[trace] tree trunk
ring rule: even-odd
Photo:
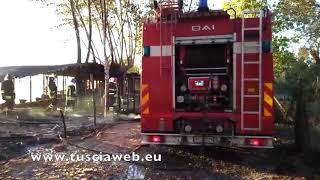
[[[104,82],[105,87],[104,92],[105,90],[104,105],[104,117],[107,117],[108,107],[109,86],[109,74],[110,66],[107,57],[106,47],[107,35],[107,15],[106,0],[100,0],[101,6],[102,4],[101,17],[102,22],[103,28],[102,26],[103,38],[104,58],[105,64],[104,63],[104,68],[105,84]]]
[[[92,48],[92,24],[91,9],[91,0],[88,0],[88,11],[89,21],[88,19],[89,23],[89,27],[88,40],[88,50],[86,58],[86,62],[87,64],[89,62],[90,54],[91,49],[94,54],[94,52]]]
[[[310,55],[311,53],[311,55],[314,59],[316,63],[316,64],[320,64],[320,55],[319,51],[315,50],[311,50]]]
[[[295,123],[295,145],[298,151],[307,152],[310,150],[310,134],[309,127],[308,118],[306,110],[306,99],[303,98],[303,90],[304,89],[300,88],[297,90],[296,99],[296,104]],[[298,83],[301,85],[298,87],[303,87],[302,83]]]
[[[94,84],[94,77],[92,73],[90,73],[90,78],[92,90],[92,96],[93,110],[94,124],[95,128],[97,124],[96,123],[96,94]]]
[[[117,91],[118,95],[118,98],[117,96],[118,100],[117,99],[118,103],[118,111],[120,111],[122,109],[121,104],[121,97],[125,97],[122,95],[126,94],[124,92],[124,85],[123,87],[124,83],[124,75],[122,72],[117,78],[118,88],[118,93]]]
[[[108,107],[108,103],[109,89],[109,65],[107,59],[105,62],[104,72],[105,70],[105,90],[104,88],[105,93],[103,94],[105,94],[104,101],[104,117],[107,117],[107,113],[109,109]]]
[[[77,21],[76,14],[75,4],[74,0],[69,0],[70,2],[71,10],[74,26],[76,36],[77,46],[77,63],[81,63],[81,44],[79,28],[78,19]]]
[[[295,121],[295,145],[298,151],[302,151],[303,145],[303,122],[302,124],[303,118],[302,105],[302,97],[300,87],[297,91],[299,92],[296,95],[296,104]]]
[[[89,60],[90,52],[91,51],[93,58],[93,62],[96,63],[96,59],[98,59],[100,62],[101,65],[101,59],[96,48],[95,47],[94,42],[92,40],[92,8],[91,10],[92,1],[90,0],[90,7],[88,7],[90,11],[88,14],[90,14],[89,25],[89,30],[87,29],[84,21],[80,11],[79,7],[76,6],[77,14],[78,12],[79,19],[84,29],[89,43],[88,44],[88,51],[86,59],[86,64]],[[95,55],[95,51],[97,52],[97,56]],[[98,29],[99,31],[101,30],[99,29]],[[90,47],[91,45],[91,49]]]
[[[77,63],[80,64],[81,62],[81,41],[80,37],[79,26],[78,21],[76,15],[75,3],[74,0],[69,0],[70,4],[73,21],[76,38],[77,46]],[[76,73],[75,77],[76,81],[76,88],[78,97],[77,98],[77,105],[81,105],[79,103],[81,102],[81,98],[83,95],[82,91],[83,85],[81,84],[83,84],[80,77],[80,70]]]

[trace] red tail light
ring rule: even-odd
[[[152,142],[163,142],[163,137],[161,136],[155,135],[151,135],[153,136],[149,136],[149,141]]]
[[[262,146],[266,145],[266,140],[265,139],[255,138],[248,138],[246,139],[246,143],[247,145],[256,146]]]

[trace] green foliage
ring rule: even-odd
[[[308,31],[312,27],[319,25],[318,21],[319,11],[319,7],[320,7],[316,0],[280,0],[278,4],[275,6],[275,10],[274,13],[278,15],[276,15],[275,24],[278,28],[280,30],[285,30],[294,29],[301,32],[306,31],[303,33],[309,33]],[[317,30],[319,30],[319,27],[317,27]]]
[[[231,8],[235,9],[238,17],[241,16],[241,12],[244,10],[257,10],[262,9],[262,8],[267,6],[266,1],[262,0],[234,0],[230,1],[226,1],[223,6],[223,10],[224,8],[225,10]]]
[[[298,55],[298,60],[307,60],[309,58],[309,54],[310,54],[308,50],[309,49],[302,47],[304,48],[300,48],[297,57]]]
[[[320,102],[320,85],[319,81],[320,75],[320,65],[318,64],[311,64],[309,67],[305,62],[301,61],[294,61],[288,69],[286,75],[285,83],[285,87],[289,90],[290,95],[294,98],[300,95],[297,93],[303,92],[303,99],[308,102]]]
[[[281,36],[274,36],[272,44],[273,46],[273,53],[274,69],[275,77],[279,79],[284,72],[286,67],[288,67],[292,65],[296,60],[294,53],[290,52],[289,47],[290,40],[288,38]]]
[[[320,117],[319,110],[320,106],[320,85],[319,81],[320,75],[320,64],[315,64],[307,65],[302,58],[301,60],[292,62],[285,74],[286,74],[285,78],[277,81],[277,88],[280,88],[280,90],[286,90],[291,100],[290,106],[287,113],[293,115],[293,119],[295,120],[295,141],[296,145],[300,150],[307,151],[311,149],[318,141],[314,141],[315,137],[319,137],[320,135],[313,133],[316,125],[320,123],[319,119]]]
[[[314,34],[319,34],[320,25],[318,17],[319,17],[319,4],[314,0],[306,0],[302,1],[298,0],[281,0],[276,4],[274,5],[273,24],[273,53],[275,72],[276,77],[279,78],[284,71],[284,67],[293,65],[291,64],[298,60],[304,62],[308,60],[313,58],[316,63],[319,63],[319,54],[320,40],[319,36]],[[290,48],[294,44],[299,47],[299,51],[296,55]],[[289,30],[294,33],[291,33],[291,37],[287,37],[288,32]],[[305,42],[304,44],[301,42]]]
[[[133,65],[128,71],[128,73],[136,73],[140,74],[140,67],[136,65]]]
[[[316,63],[320,63],[320,28],[320,23],[319,19],[320,13],[320,5],[319,1],[313,0],[280,0],[279,3],[274,6],[274,26],[273,31],[278,34],[290,30],[295,32],[294,36],[295,37],[291,39],[291,43],[301,43],[298,45],[303,48],[304,50],[308,50],[313,59]],[[306,55],[306,51],[303,51],[304,55]],[[300,44],[303,42],[305,44]]]

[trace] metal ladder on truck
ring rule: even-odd
[[[168,35],[169,36],[172,37],[173,35],[173,27],[174,29],[177,22],[177,17],[178,3],[176,0],[161,0],[160,2],[159,0],[160,8],[160,20],[159,25],[160,23],[160,76],[162,79],[162,71],[163,67],[162,63],[162,57],[163,55],[167,55],[168,52],[166,51],[170,51],[171,55],[172,56],[174,52],[174,43],[172,40],[170,50],[166,48],[166,46],[163,46],[163,39],[166,39]],[[161,16],[163,15],[162,13],[164,9],[170,9],[173,11],[170,13],[166,15],[170,15],[170,17],[168,20],[167,17],[166,17]],[[170,33],[168,33],[168,29],[167,26],[169,23]],[[163,30],[164,32],[165,37],[163,37]],[[165,27],[162,26],[164,25]],[[162,52],[165,51],[167,52]]]
[[[241,130],[246,131],[261,131],[262,107],[262,23],[264,15],[264,10],[258,11],[246,11],[248,10],[242,12],[241,18],[242,20],[242,26],[241,57]],[[249,83],[254,83],[258,84],[258,89],[257,93],[249,94],[245,89],[246,85],[251,84]],[[258,33],[258,41],[253,42],[245,39],[248,39],[246,32],[250,31]],[[258,108],[253,110],[248,110],[248,102],[251,100],[258,101]],[[251,18],[246,18],[250,15],[258,16],[258,24],[254,23],[255,24],[250,24],[249,28],[247,23]],[[258,67],[257,71],[257,75],[254,77],[246,77],[247,72],[253,71],[252,67]],[[252,125],[248,127],[245,123],[246,121],[249,123],[248,119],[251,119],[251,124],[253,119],[257,119],[259,125],[252,127]],[[258,58],[254,58],[254,60],[247,60],[248,54],[256,54]],[[256,125],[256,122],[252,123]],[[252,118],[255,116],[257,118]]]

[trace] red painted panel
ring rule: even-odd
[[[273,127],[274,122],[273,117],[263,117],[262,120],[262,133],[268,135],[272,135],[274,132],[274,125]]]
[[[235,62],[237,62],[236,65],[236,88],[235,86],[236,90],[236,112],[240,112],[241,110],[241,73],[242,75],[241,66],[241,56],[239,53],[237,56],[236,54],[236,58]],[[240,119],[239,120],[240,122]]]
[[[259,82],[257,81],[247,81],[244,85],[244,91],[246,95],[258,95],[259,93]]]
[[[171,31],[173,27],[172,25],[164,24],[161,27],[161,36],[160,33],[160,25],[154,24],[145,24],[143,28],[143,45],[146,46],[159,46],[160,44],[160,38],[162,42],[162,45],[166,45],[171,44],[172,40],[173,33],[171,33]]]
[[[263,71],[263,78],[264,82],[273,82],[274,80],[273,63],[272,54],[270,53],[267,53],[263,54],[263,65],[262,63]]]
[[[160,67],[160,57],[143,57],[142,64],[142,84],[148,84],[149,89],[150,93],[149,98],[150,98],[149,103],[149,108],[150,114],[146,115],[142,114],[142,118],[144,123],[142,123],[142,128],[150,130],[159,130],[159,122],[160,118],[165,118],[165,121],[169,122],[165,123],[168,128],[172,128],[170,121],[172,121],[172,118],[167,118],[172,116],[172,82],[171,61],[171,57],[162,57],[162,62]]]
[[[245,62],[247,62],[258,61],[259,59],[259,54],[257,53],[251,53],[249,54],[244,54],[244,58]]]
[[[212,18],[214,19],[197,19],[197,21],[192,20],[180,22],[177,25],[175,36],[180,37],[201,36],[223,35],[233,34],[233,21],[231,20],[222,19],[216,18]]]
[[[159,35],[160,31],[159,30],[156,26],[156,24],[144,24],[143,31],[143,45],[146,46],[155,45],[159,45],[160,40]]]
[[[259,107],[259,99],[255,97],[245,97],[244,100],[244,110],[247,111],[258,111]]]
[[[142,131],[155,131],[159,132],[160,130],[160,119],[161,117],[164,121],[164,128],[166,132],[174,130],[173,129],[173,125],[172,120],[173,118],[171,113],[166,114],[160,113],[162,114],[154,113],[150,114],[152,115],[145,115],[141,117],[141,125]]]
[[[259,26],[259,19],[257,18],[249,18],[245,19],[244,27],[247,28],[258,28]]]
[[[259,65],[257,64],[244,64],[244,77],[247,78],[259,78]]]
[[[259,128],[259,126],[258,115],[255,115],[252,114],[248,115],[244,115],[244,120],[245,118],[244,124],[244,128]]]

